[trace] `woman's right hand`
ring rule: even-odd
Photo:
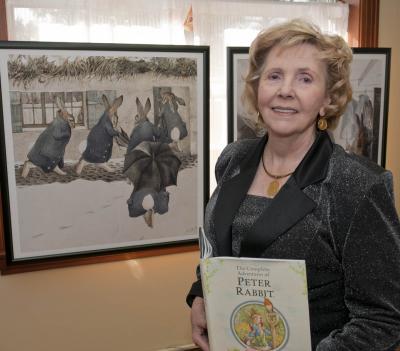
[[[197,296],[193,301],[191,309],[192,338],[194,343],[198,346],[204,351],[209,351],[209,343],[208,339],[206,318],[204,302],[203,298]]]

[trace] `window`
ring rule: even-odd
[[[85,126],[85,117],[87,114],[84,109],[84,92],[69,92],[65,93],[47,92],[33,92],[31,93],[20,93],[20,104],[22,108],[22,128],[26,129],[29,128],[44,128],[52,122],[56,116],[59,108],[56,103],[56,97],[59,96],[64,103],[66,110],[74,116],[76,126]]]

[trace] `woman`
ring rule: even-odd
[[[246,79],[246,100],[258,114],[267,131],[267,136],[260,139],[238,141],[227,146],[218,160],[216,167],[217,187],[207,206],[205,218],[205,232],[213,247],[213,256],[234,256],[288,259],[305,259],[307,268],[309,305],[313,350],[323,351],[338,350],[387,350],[393,348],[400,338],[400,225],[394,204],[391,173],[364,158],[348,154],[339,146],[332,143],[325,128],[335,125],[335,119],[342,114],[351,97],[349,67],[352,57],[351,51],[341,37],[323,35],[317,28],[301,20],[295,20],[261,32],[251,45],[249,74]],[[187,300],[192,306],[192,339],[204,350],[208,350],[205,315],[200,280],[193,284]]]

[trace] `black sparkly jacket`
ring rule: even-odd
[[[364,158],[347,154],[340,146],[333,144],[326,132],[320,132],[312,146],[293,174],[275,197],[271,204],[254,224],[252,232],[242,240],[240,256],[306,260],[308,284],[308,292],[313,350],[322,351],[373,351],[393,349],[400,339],[400,225],[394,202],[391,173]],[[217,186],[206,208],[205,223],[205,232],[213,247],[213,256],[232,256],[231,223],[252,182],[267,139],[242,140],[228,145],[219,157],[216,167]],[[189,305],[195,296],[202,296],[201,284],[199,280],[193,284],[187,299]]]

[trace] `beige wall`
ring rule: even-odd
[[[387,140],[386,168],[390,169],[393,173],[395,186],[396,203],[398,212],[400,212],[400,42],[399,38],[400,24],[400,1],[396,0],[381,0],[380,4],[379,47],[392,47],[391,58],[389,108]]]
[[[189,309],[184,305],[184,296],[194,277],[193,271],[198,259],[198,253],[194,252],[120,262],[93,265],[20,274],[0,277],[0,351],[7,351],[104,351],[108,350],[154,351],[168,346],[181,345],[190,343]],[[399,210],[400,202],[400,74],[399,70],[400,46],[398,35],[400,28],[400,0],[381,0],[379,46],[392,47],[392,55],[388,133],[387,166],[394,174],[397,205]]]
[[[186,293],[194,277],[194,269],[198,260],[198,252],[179,254],[104,264],[99,264],[10,275],[0,277],[0,351],[7,351],[126,351],[154,351],[170,346],[183,345],[191,343],[189,320],[189,310],[184,303]]]

